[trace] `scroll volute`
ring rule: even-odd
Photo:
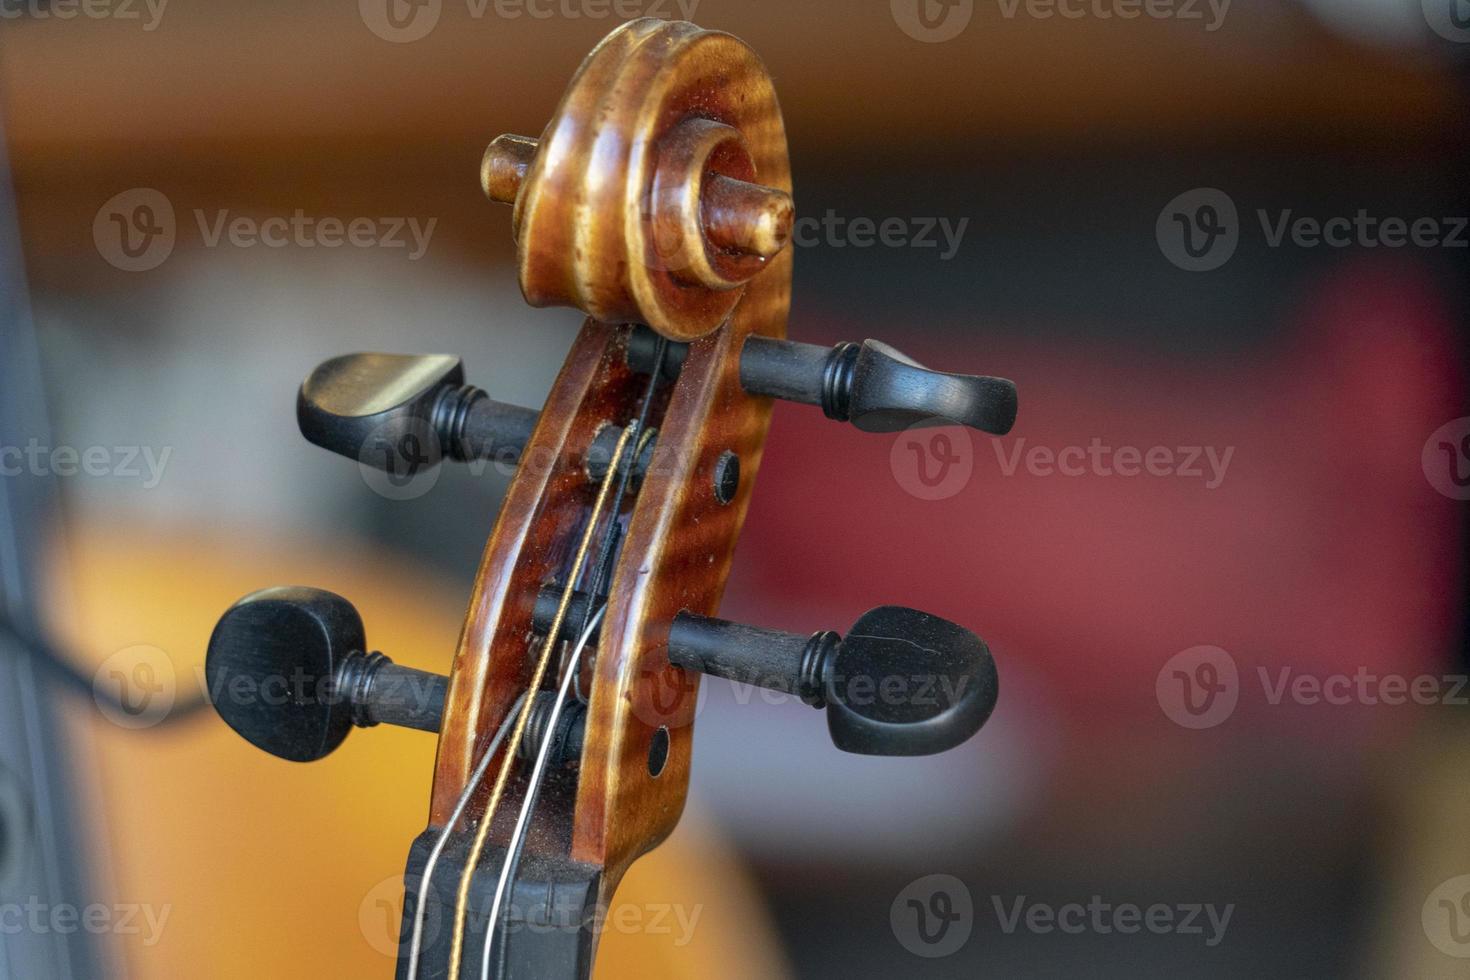
[[[678,611],[716,614],[768,429],[769,399],[746,396],[737,379],[740,347],[751,334],[782,338],[789,305],[791,198],[785,133],[771,80],[755,54],[736,38],[690,25],[642,18],[616,29],[587,57],[540,140],[501,136],[487,151],[481,177],[490,198],[513,203],[521,287],[532,305],[573,305],[590,314],[551,391],[482,558],[452,673],[433,791],[432,823],[443,826],[464,788],[480,752],[528,681],[534,599],[547,583],[562,584],[597,491],[581,463],[601,425],[629,423],[648,382],[625,364],[625,323],[645,323],[672,340],[694,340],[678,377],[653,399],[649,425],[659,430],[653,466],[620,514],[626,525],[591,674],[583,754],[576,779],[544,796],[526,843],[602,866],[608,892],[631,860],[663,839],[678,820],[686,795],[697,678],[668,664],[667,632]],[[732,499],[715,490],[721,458],[732,452],[739,460],[740,483]]]
[[[755,54],[736,38],[686,24],[643,19],[612,32],[586,59],[540,139],[503,135],[488,148],[481,167],[482,187],[491,199],[514,205],[513,228],[518,244],[520,285],[532,306],[573,306],[606,323],[641,322],[676,342],[692,340],[715,331],[739,301],[748,282],[782,251],[790,235],[793,215],[783,129],[768,76]]]

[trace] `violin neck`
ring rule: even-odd
[[[522,854],[500,911],[497,933],[485,980],[505,980],[524,977],[551,980],[585,980],[590,976],[601,919],[599,899],[602,871],[599,866],[528,852]],[[396,980],[473,980],[482,976],[485,943],[490,935],[489,920],[505,852],[501,847],[490,846],[478,861],[463,912],[465,926],[459,977],[450,978],[449,971],[455,923],[460,914],[458,892],[473,835],[455,833],[439,855],[427,889],[422,887],[425,869],[441,832],[432,828],[414,840],[405,875],[406,888]],[[416,973],[410,971],[412,939],[420,903],[426,904]]]

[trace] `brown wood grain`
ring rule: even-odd
[[[526,842],[528,850],[553,849],[604,867],[603,896],[606,901],[631,861],[666,837],[680,818],[687,792],[697,681],[667,661],[669,623],[679,611],[717,612],[759,464],[769,416],[769,399],[747,397],[738,382],[739,349],[751,333],[783,337],[790,296],[791,249],[767,259],[740,291],[719,291],[681,283],[673,306],[660,305],[661,312],[734,298],[733,311],[718,330],[693,344],[677,382],[656,397],[650,422],[660,429],[654,462],[638,493],[602,520],[627,522],[590,679],[587,731],[575,795],[552,792],[542,798]],[[587,283],[628,282],[666,272],[652,263],[637,270],[594,268],[598,262],[645,262],[647,215],[639,210],[652,179],[658,137],[692,114],[730,126],[741,135],[749,166],[737,175],[789,194],[791,186],[784,128],[770,80],[756,56],[734,37],[642,20],[624,26],[600,47],[577,77],[548,131],[563,129],[577,137],[540,145],[582,156],[549,180],[541,156],[531,163],[515,206],[524,284],[557,277],[582,306]],[[478,753],[529,679],[534,598],[546,583],[565,584],[596,490],[581,461],[602,425],[630,423],[647,382],[625,366],[624,330],[589,318],[571,349],[513,479],[480,566],[452,671],[432,795],[431,824],[441,827],[464,790]],[[726,451],[739,455],[742,482],[734,499],[722,505],[714,493],[716,463]],[[649,745],[662,727],[669,735],[668,759],[660,772],[649,771]],[[672,283],[662,279],[652,295],[629,289],[639,300],[661,305]],[[632,103],[608,106],[609,92]],[[483,798],[470,809],[470,820],[479,819]],[[650,310],[639,304],[636,319],[648,321]],[[597,139],[581,138],[596,123]]]
[[[741,298],[744,284],[770,260],[713,247],[704,231],[699,203],[707,171],[738,180],[757,193],[775,184],[754,159],[755,145],[768,146],[774,133],[784,143],[766,69],[750,49],[733,37],[685,23],[642,18],[624,25],[599,44],[577,72],[541,138],[515,199],[513,223],[518,244],[520,286],[532,306],[573,306],[604,322],[641,322],[673,339],[687,342],[717,329]]]

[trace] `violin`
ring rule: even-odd
[[[909,608],[877,606],[847,630],[795,634],[718,619],[720,601],[755,482],[774,399],[803,403],[870,433],[891,433],[922,425],[960,425],[1004,435],[1016,419],[1016,387],[1006,379],[935,372],[876,340],[822,347],[785,339],[792,271],[793,201],[785,129],[770,75],[754,52],[733,35],[645,17],[618,27],[587,56],[539,139],[504,134],[489,144],[479,174],[488,199],[510,205],[520,288],[531,306],[573,306],[588,315],[540,411],[503,403],[468,383],[455,356],[355,353],[327,360],[305,378],[296,409],[302,435],[400,485],[445,462],[495,459],[516,468],[483,555],[448,676],[402,667],[368,645],[360,615],[346,598],[306,587],[273,587],[245,596],[222,616],[208,644],[207,688],[227,692],[239,678],[277,698],[217,699],[216,710],[248,742],[287,761],[306,762],[329,755],[354,727],[392,724],[438,733],[427,828],[408,848],[398,980],[590,976],[601,917],[628,866],[673,831],[687,794],[698,687],[702,674],[781,691],[825,712],[835,747],[855,754],[908,755],[942,752],[973,736],[993,712],[999,686],[989,648],[969,629]]]

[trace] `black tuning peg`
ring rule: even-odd
[[[314,444],[398,476],[409,477],[448,458],[459,461],[480,459],[511,463],[518,460],[539,418],[538,411],[492,400],[483,389],[464,383],[463,362],[449,355],[410,355],[379,353],[354,353],[326,360],[309,374],[300,388],[297,405],[298,424],[303,435]],[[605,473],[622,430],[617,426],[604,426],[587,454],[587,467],[595,479]],[[634,478],[647,470],[654,447],[650,438],[635,466]]]
[[[888,345],[872,340],[840,343],[831,348],[752,335],[742,347],[739,379],[746,392],[819,406],[827,416],[869,432],[893,432],[917,426],[962,425],[1002,436],[1012,429],[1018,411],[1015,383],[1002,378],[944,373],[924,367]],[[628,362],[636,369],[649,370],[656,337],[642,327],[635,331],[629,343]],[[687,353],[687,345],[671,345],[665,360],[665,373],[676,373]]]
[[[286,760],[304,762],[322,758],[337,748],[354,726],[363,727],[384,723],[427,731],[438,731],[447,684],[446,677],[397,665],[381,653],[368,652],[362,620],[350,601],[330,592],[306,587],[277,587],[254,592],[234,604],[220,619],[209,641],[205,671],[211,701],[227,724],[253,745]]]
[[[238,601],[222,616],[210,639],[206,661],[206,681],[216,710],[231,728],[256,747],[289,761],[306,762],[323,758],[338,747],[353,728],[385,724],[433,732],[439,731],[449,678],[396,664],[379,652],[368,652],[361,618],[349,600],[328,591],[304,587],[276,587],[255,592]],[[585,710],[576,706],[560,713],[552,747],[561,762],[580,759],[585,732]],[[530,759],[546,737],[557,694],[547,691],[538,693],[518,753]]]
[[[973,633],[944,619],[904,607],[882,606],[865,613],[844,638],[829,630],[806,637],[681,612],[674,620],[669,637],[669,660],[680,667],[795,694],[816,708],[826,707],[830,734],[839,750],[863,754],[901,756],[937,753],[955,747],[974,735],[990,716],[999,694],[995,663],[985,643]]]
[[[896,756],[933,754],[955,747],[974,735],[991,715],[998,698],[998,676],[993,657],[981,637],[947,620],[906,607],[882,606],[863,614],[844,638],[829,630],[806,636],[680,612],[671,623],[668,644],[669,662],[686,669],[791,694],[815,707],[827,709],[829,730],[837,748],[853,753]],[[534,628],[544,633],[554,618],[561,592],[549,587],[538,596],[533,617]],[[587,608],[587,595],[574,591],[567,615],[579,622]]]
[[[891,347],[875,340],[841,343],[831,348],[752,336],[742,350],[740,380],[746,391],[819,406],[830,419],[849,422],[867,432],[893,432],[920,425],[963,425],[999,436],[1011,431],[1018,410],[1015,384],[1001,378],[942,373],[924,367]]]

